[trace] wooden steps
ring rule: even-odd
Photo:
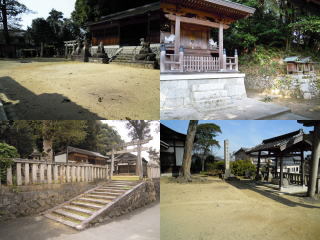
[[[50,219],[63,224],[74,228],[80,230],[84,229],[86,227],[95,219],[106,210],[114,203],[135,189],[135,188],[142,183],[138,181],[126,181],[116,180],[94,188],[54,208],[47,211],[44,215]]]

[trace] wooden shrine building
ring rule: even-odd
[[[116,175],[136,175],[136,168],[137,158],[138,156],[131,153],[124,153],[122,154],[115,154],[114,165],[114,170],[113,174]],[[143,158],[142,157],[143,175],[146,176],[147,172],[147,166],[148,162]],[[111,160],[107,160],[109,161],[107,162],[111,164]]]
[[[160,155],[161,175],[170,175],[174,176],[178,175],[180,169],[182,165],[184,149],[186,135],[175,131],[162,124],[160,126]]]
[[[204,72],[227,71],[238,71],[238,66],[237,51],[234,57],[227,57],[223,44],[224,30],[229,28],[230,24],[240,19],[248,17],[254,13],[255,9],[250,7],[226,0],[161,0],[162,20],[161,33],[160,40],[162,44],[161,55],[161,72]],[[212,36],[212,29],[218,29],[218,36]]]
[[[82,163],[98,165],[106,165],[108,157],[105,156],[97,152],[90,151],[73,147],[68,146],[66,150],[55,155],[55,162],[63,162],[67,163],[69,162],[78,163]]]
[[[92,37],[92,45],[97,46],[101,41],[106,46],[116,45],[117,46],[139,46],[141,37],[147,42],[159,44],[160,32],[160,2],[156,2],[139,7],[115,13],[102,17],[100,21],[89,23],[87,25]]]
[[[279,179],[279,185],[280,191],[283,187],[283,179],[286,178],[289,183],[304,185],[307,185],[310,180],[310,175],[306,173],[305,166],[306,166],[305,161],[304,153],[312,150],[312,133],[308,134],[305,134],[302,129],[297,131],[286,134],[272,138],[263,140],[262,143],[254,147],[247,151],[248,154],[254,153],[258,153],[258,160],[256,177],[257,181],[260,177],[260,161],[261,157],[267,157],[275,159],[275,170],[280,166],[280,174],[277,170],[273,172],[274,178]],[[300,173],[283,173],[283,163],[285,157],[300,157],[301,170]],[[266,152],[266,153],[262,155],[262,152]]]

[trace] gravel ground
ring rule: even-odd
[[[225,182],[216,178],[212,178],[209,182],[203,183],[180,184],[169,182],[169,178],[161,178],[161,202],[160,206],[161,216],[161,240],[214,240],[244,240],[253,239],[272,240],[276,239],[287,240],[312,240],[319,239],[320,233],[320,201],[311,201],[305,198],[285,195],[281,195],[267,188],[243,181]]]
[[[5,104],[5,108],[8,113],[8,117],[12,119],[129,119],[159,119],[159,70],[154,70],[138,68],[114,64],[99,64],[74,62],[51,59],[42,59],[40,60],[30,59],[31,62],[11,61],[0,60],[0,100]]]

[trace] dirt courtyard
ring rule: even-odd
[[[203,183],[180,184],[171,182],[169,177],[161,178],[161,202],[160,206],[161,214],[161,239],[164,240],[239,240],[257,239],[266,240],[272,240],[276,239],[287,240],[311,240],[320,239],[320,202],[316,202],[295,196],[279,195],[277,192],[265,187],[256,185],[247,181],[241,181],[225,182],[217,178],[210,178],[210,181]]]
[[[159,90],[159,70],[146,69],[114,64],[103,64],[85,63],[65,61],[50,59],[42,59],[41,61],[33,59],[28,59],[26,64],[20,61],[0,61],[0,99],[3,103],[9,119],[128,119],[159,119]]]

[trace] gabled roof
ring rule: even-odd
[[[255,13],[255,9],[242,4],[226,0],[163,0],[160,2],[165,2],[178,5],[181,7],[184,7],[192,9],[196,9],[208,12],[213,12],[218,13],[222,16],[226,16],[232,18],[236,20],[247,17]]]
[[[115,13],[107,15],[102,17],[100,21],[88,23],[87,25],[89,26],[94,25],[105,22],[110,22],[123,19],[140,15],[143,15],[149,12],[154,11],[160,10],[160,2],[157,2],[149,4],[143,6]]]
[[[306,133],[305,135],[302,129],[287,134],[281,135],[276,137],[263,140],[262,143],[248,150],[247,153],[251,153],[260,151],[281,152],[285,151],[286,150],[293,150],[294,148],[298,148],[295,150],[299,150],[302,148],[306,150],[310,150],[311,149],[311,145],[308,140],[307,142],[306,139]]]
[[[160,138],[163,142],[164,141],[168,139],[172,139],[185,141],[186,137],[186,134],[178,133],[180,132],[175,131],[172,129],[162,124],[160,124]]]
[[[83,154],[88,156],[104,158],[107,159],[108,157],[101,154],[100,153],[91,151],[78,148],[68,146],[67,148],[68,148],[68,153],[78,153]],[[60,155],[66,153],[67,151],[64,151],[59,153],[56,155]]]

